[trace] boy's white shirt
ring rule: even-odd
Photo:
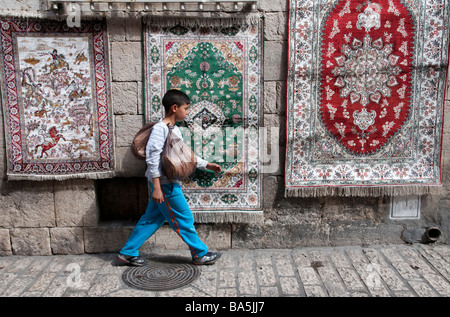
[[[146,161],[147,167],[145,175],[150,183],[152,179],[158,177],[160,178],[160,184],[164,184],[173,183],[179,181],[168,179],[165,174],[162,167],[161,156],[165,142],[169,132],[169,128],[161,119],[158,123],[154,125],[148,141],[146,147]],[[208,163],[207,161],[197,156],[197,169],[205,170]],[[182,135],[180,129],[176,126],[174,126],[173,132],[182,139]]]

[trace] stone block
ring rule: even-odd
[[[264,114],[264,126],[267,130],[261,130],[260,134],[264,132],[263,137],[268,146],[266,153],[269,154],[272,147],[276,147],[277,152],[284,152],[283,147],[285,143],[285,128],[286,130],[285,117],[278,114]]]
[[[209,249],[219,250],[223,250],[231,248],[231,229],[229,225],[218,225],[220,224],[211,225],[197,224],[195,227],[200,239],[207,245]],[[176,250],[183,250],[188,248],[187,244],[184,242],[178,234],[174,232],[170,226],[166,224],[157,231],[154,236],[155,236],[154,247],[159,249]]]
[[[130,16],[126,22],[125,24],[126,36],[126,40],[129,41],[141,41],[142,39],[142,20],[140,16]]]
[[[277,82],[275,81],[266,81],[264,84],[264,112],[265,114],[272,113],[277,113],[277,101],[278,97],[277,92]]]
[[[120,251],[131,233],[132,228],[128,226],[99,226],[97,227],[88,227],[84,228],[84,237],[85,253],[91,253],[117,252]]]
[[[117,12],[117,17],[113,17],[107,20],[108,37],[111,42],[118,41],[125,41],[125,25],[123,22],[123,14],[119,12]]]
[[[178,234],[167,224],[164,224],[154,235],[155,238],[154,243],[154,247],[158,249],[173,250],[183,250],[188,248],[187,246]]]
[[[270,176],[264,175],[264,181],[263,179],[264,189],[264,209],[269,209],[276,208],[276,202],[284,197],[284,194],[280,188],[281,188],[280,183],[281,185],[283,184],[281,178],[274,176]]]
[[[86,179],[74,179],[55,183],[55,199],[56,221],[58,227],[70,227],[93,226],[97,224],[99,215],[95,186],[95,181]]]
[[[21,12],[23,13],[28,11],[32,12],[36,12],[40,10],[41,8],[40,9],[41,2],[39,1],[32,1],[10,0],[2,0],[2,4],[0,9],[0,13],[7,15],[12,13],[13,12],[17,14]],[[15,12],[13,11],[18,10]]]
[[[52,253],[55,254],[84,254],[83,228],[50,228],[50,238]]]
[[[146,169],[146,164],[144,160],[140,160],[135,157],[130,150],[130,147],[121,147],[116,149],[116,168],[117,166],[116,173],[117,177],[144,177]]]
[[[381,223],[387,214],[389,203],[384,204],[379,202],[379,198],[375,197],[365,197],[363,201],[357,197],[327,197],[322,199],[322,218],[324,223],[336,225],[341,224],[345,226],[353,223],[355,224],[359,221],[369,221],[375,224]]]
[[[264,125],[265,129],[261,130],[264,143],[262,149],[261,147],[263,162],[262,169],[265,175],[283,175],[285,150],[282,150],[285,142],[284,138],[285,124],[283,119],[277,114],[266,114],[264,117]]]
[[[264,10],[266,12],[283,11],[287,11],[288,9],[288,0],[261,0],[259,3],[259,8],[260,10]]]
[[[51,255],[49,228],[18,228],[10,230],[12,250],[14,255]]]
[[[138,106],[138,84],[135,82],[112,82],[112,98],[113,104],[114,114],[130,114],[134,115],[137,114]]]
[[[312,224],[300,224],[296,223],[289,225],[281,225],[279,222],[271,221],[266,223],[263,225],[252,225],[233,224],[232,237],[232,248],[291,248],[313,246],[322,246],[327,245],[327,234],[323,227]]]
[[[143,116],[139,115],[117,115],[115,117],[116,139],[116,147],[127,147],[129,148],[135,135],[142,127],[144,123],[143,120]]]
[[[277,109],[279,114],[281,115],[285,115],[286,111],[286,84],[287,84],[285,80],[281,81],[277,81],[277,95],[279,99],[278,100]]]
[[[0,214],[0,227],[5,228],[26,228],[53,227],[56,225],[55,216],[55,206],[52,181],[44,181],[40,182],[24,181],[6,182],[2,181],[0,191],[0,204],[2,211]]]
[[[141,42],[112,42],[111,45],[111,53],[112,77],[113,81],[142,81],[143,77],[142,66],[142,57],[143,51]]]
[[[270,12],[265,14],[265,22],[264,35],[264,39],[270,41],[278,41],[287,40],[288,28],[287,23],[287,12]]]
[[[280,121],[280,116],[277,114],[265,114],[264,117],[264,126],[267,127],[280,127],[282,123]]]
[[[264,81],[277,80],[286,80],[287,62],[287,41],[264,41],[265,48],[264,49],[265,54],[264,59]]]
[[[6,179],[6,171],[7,167],[6,162],[6,152],[2,142],[0,142],[0,180]],[[1,136],[2,140],[4,139],[3,134],[3,128],[0,133],[0,138]],[[0,124],[0,128],[1,130],[1,125],[3,124]],[[3,121],[1,117],[0,119],[2,121]]]
[[[355,221],[345,224],[333,224],[329,230],[328,240],[333,246],[358,245],[393,244],[401,244],[405,242],[401,238],[401,233],[403,229],[402,225],[391,224],[387,225],[383,224],[379,225],[369,225]]]
[[[210,249],[221,250],[231,249],[231,224],[196,224],[195,226],[197,231],[200,238]]]
[[[12,255],[12,252],[10,238],[9,230],[7,229],[0,229],[0,256],[5,256]]]

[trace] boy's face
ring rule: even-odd
[[[189,113],[189,108],[190,104],[184,104],[180,106],[174,105],[174,109],[175,119],[176,122],[183,121]]]

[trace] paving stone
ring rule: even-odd
[[[275,266],[277,270],[279,276],[294,276],[295,274],[294,269],[292,265],[290,260],[286,259],[276,259],[275,262]]]
[[[20,277],[15,278],[8,286],[0,295],[0,296],[5,297],[15,297],[20,296],[20,294],[26,290],[26,289],[33,281],[34,280],[32,276],[28,276],[24,277],[22,276],[18,276]]]
[[[236,274],[234,270],[221,270],[219,273],[219,277],[218,284],[219,282],[219,287],[235,287],[236,285],[236,281],[235,276]]]
[[[450,290],[448,281],[441,276],[440,276],[436,274],[425,274],[424,277],[431,286],[440,294],[444,296],[450,296]]]
[[[39,292],[41,293],[45,291],[49,286],[56,275],[55,273],[49,273],[45,272],[41,275],[40,275],[36,282],[30,286],[29,291],[32,292]]]
[[[280,282],[281,288],[283,295],[299,296],[300,294],[300,289],[298,284],[298,280],[294,277],[280,277]]]
[[[341,250],[336,250],[338,251],[333,251],[330,255],[330,257],[332,261],[336,267],[342,267],[340,268],[346,267],[350,267],[351,265],[350,261],[347,257],[345,253]]]
[[[258,292],[257,289],[256,278],[255,273],[253,270],[251,271],[238,272],[239,290],[239,294],[244,295],[249,295],[256,296]]]
[[[301,280],[304,285],[315,285],[320,284],[320,281],[315,270],[311,267],[299,267],[298,270],[299,275]]]
[[[52,280],[52,281],[48,288],[42,293],[43,298],[44,297],[62,297],[68,288],[67,277],[63,276],[59,276]]]
[[[321,286],[317,285],[306,285],[305,288],[305,292],[307,297],[328,297],[328,295],[326,291]]]
[[[237,296],[236,289],[234,288],[225,288],[221,289],[218,289],[217,292],[217,297],[235,297]]]
[[[360,277],[356,272],[354,269],[345,267],[338,267],[337,270],[345,285],[348,290],[353,291],[360,291],[365,290],[365,288],[362,282]]]
[[[339,297],[348,296],[348,292],[346,291],[344,286],[336,272],[332,267],[328,266],[324,266],[322,267],[318,267],[317,269],[320,276],[326,288],[329,295],[333,297]]]
[[[256,269],[258,280],[260,286],[272,286],[276,285],[276,279],[273,267],[271,266],[260,266],[256,268]]]
[[[279,296],[279,292],[277,287],[261,287],[261,297],[277,297]]]
[[[411,281],[409,283],[417,294],[418,294],[419,297],[435,297],[439,295],[428,285],[428,283],[423,282]]]
[[[414,268],[409,264],[405,262],[393,262],[392,264],[397,271],[404,279],[409,280],[418,280],[421,278],[419,274],[416,269],[412,269]]]
[[[388,267],[384,267],[382,266],[379,273],[383,280],[391,290],[396,291],[404,291],[408,290],[408,289],[403,281],[397,276],[396,272]]]

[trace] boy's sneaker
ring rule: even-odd
[[[119,261],[123,262],[129,265],[138,266],[142,266],[145,264],[145,260],[139,257],[136,257],[124,255],[119,253],[117,257]]]
[[[193,264],[198,265],[211,265],[215,263],[221,256],[221,253],[217,252],[208,252],[207,254],[201,257],[197,258],[193,260]]]

